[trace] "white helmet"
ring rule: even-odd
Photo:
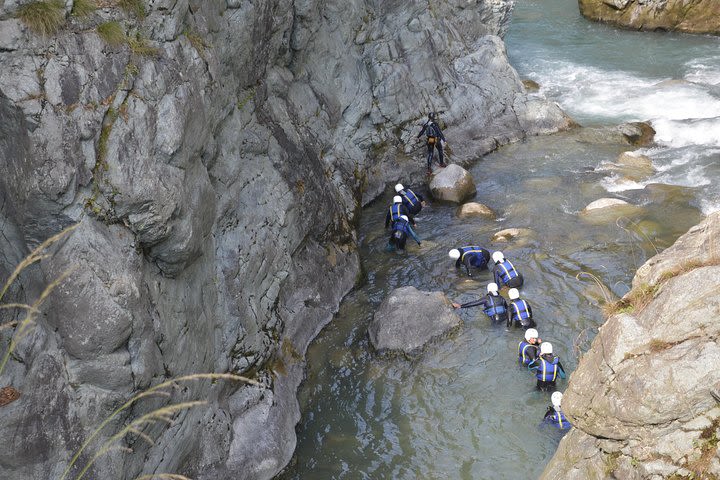
[[[457,249],[453,249],[449,251],[448,254],[450,258],[455,260],[459,259],[461,255],[459,250]]]
[[[517,288],[512,288],[508,291],[508,295],[511,300],[514,300],[519,298],[519,292]]]
[[[544,355],[545,354],[552,354],[553,352],[553,348],[551,343],[549,342],[542,342],[540,348],[540,353]]]
[[[402,215],[399,217],[405,221],[409,221],[408,217],[406,215]]]
[[[399,183],[395,185],[395,189],[396,193],[400,193],[404,188],[402,184]]]
[[[558,408],[560,408],[563,395],[561,392],[557,391],[551,395],[551,400],[553,407]]]
[[[498,292],[498,286],[496,283],[492,282],[487,285],[487,292],[490,293],[497,294]]]
[[[493,262],[498,263],[504,261],[505,258],[503,253],[501,251],[497,251],[492,254],[492,258]]]
[[[529,342],[532,338],[538,338],[539,334],[537,330],[533,328],[532,328],[525,330],[525,340]]]
[[[393,203],[400,203],[402,202],[402,198],[400,196],[396,195],[393,199]]]

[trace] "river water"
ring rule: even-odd
[[[364,210],[359,227],[364,275],[362,283],[342,303],[339,313],[308,350],[308,377],[299,391],[302,414],[295,460],[282,479],[370,479],[389,478],[536,479],[555,450],[561,433],[540,425],[550,394],[535,391],[532,376],[514,363],[522,331],[491,325],[479,309],[462,310],[463,326],[457,333],[430,345],[419,359],[387,358],[374,354],[367,338],[367,325],[380,302],[393,289],[408,284],[423,290],[440,290],[461,303],[476,298],[490,279],[489,272],[467,279],[447,256],[448,249],[465,244],[480,244],[491,250],[503,250],[526,277],[521,296],[532,304],[542,339],[551,341],[569,373],[604,319],[599,308],[601,291],[586,273],[594,275],[616,296],[626,293],[636,268],[720,205],[720,39],[715,37],[629,32],[585,21],[580,17],[575,0],[518,1],[506,40],[509,57],[521,76],[539,82],[543,94],[557,102],[582,125],[605,125],[631,120],[650,120],[657,131],[657,146],[638,151],[650,157],[657,171],[647,178],[630,182],[601,167],[628,148],[584,144],[572,133],[533,138],[486,155],[470,170],[479,188],[475,201],[491,206],[498,219],[457,219],[453,205],[430,204],[417,219],[422,248],[410,243],[405,255],[385,253],[384,212],[392,197],[391,191]],[[590,221],[578,214],[588,203],[609,195],[640,206],[631,216]],[[507,243],[490,243],[493,232],[512,227],[531,229],[530,236]],[[405,178],[405,184],[423,190],[421,183]]]

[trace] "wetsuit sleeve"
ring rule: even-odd
[[[528,365],[528,369],[532,371],[533,371],[539,368],[538,362],[537,358],[529,364]]]
[[[460,258],[459,257],[456,261],[455,266],[456,268],[460,268],[460,267],[462,263]]]
[[[424,134],[428,124],[426,122],[422,127],[420,132],[417,136],[416,138],[419,138]]]
[[[526,302],[527,312],[530,318],[531,316],[531,319],[533,315],[532,313],[532,309],[529,303]]]
[[[442,141],[446,141],[443,133],[439,126],[439,125],[436,124],[436,130],[442,140]]]
[[[385,226],[386,229],[389,226],[391,218],[390,213],[389,211],[386,215]]]
[[[493,272],[494,282],[498,285],[500,285],[500,278],[499,269],[496,267],[493,268]]]
[[[487,305],[487,299],[483,298],[481,298],[481,299],[463,304],[462,303],[461,308],[466,308],[470,307],[481,306],[486,307]]]
[[[408,230],[413,239],[418,243],[418,246],[421,242],[421,241],[412,228],[413,227],[408,226]]]
[[[565,379],[566,377],[566,373],[563,366],[559,360],[558,363],[558,373],[560,377],[560,378]]]
[[[554,408],[551,406],[549,406],[546,411],[544,416],[544,420],[548,420],[549,416],[551,421],[554,414]]]

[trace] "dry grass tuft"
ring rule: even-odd
[[[159,55],[160,51],[158,48],[153,47],[149,45],[148,40],[138,34],[135,38],[130,38],[128,42],[131,50],[134,54],[142,56],[155,57]]]
[[[28,28],[34,32],[43,36],[49,36],[55,34],[65,23],[65,13],[63,3],[58,0],[45,0],[34,2],[24,5],[18,9],[17,16]]]
[[[117,4],[121,8],[127,12],[135,15],[140,19],[144,19],[146,15],[146,12],[144,4],[142,0],[118,0]]]
[[[97,9],[98,5],[92,0],[74,0],[73,6],[71,11],[71,15],[79,17],[87,17]]]
[[[112,46],[118,46],[127,43],[128,40],[124,30],[118,22],[110,21],[111,22],[106,22],[97,26],[96,30],[98,34],[104,42]]]

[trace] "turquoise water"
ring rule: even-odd
[[[391,200],[391,190],[364,210],[359,228],[364,282],[343,301],[339,313],[308,350],[308,376],[299,393],[302,412],[295,460],[282,479],[424,478],[509,479],[537,478],[556,448],[561,434],[539,425],[550,395],[535,391],[532,377],[515,364],[517,344],[523,332],[491,325],[478,309],[462,310],[463,326],[458,332],[429,346],[421,357],[412,361],[375,355],[367,339],[367,325],[378,305],[393,288],[411,284],[423,290],[442,290],[453,300],[468,301],[483,291],[491,275],[483,272],[470,280],[455,269],[446,251],[460,244],[478,243],[492,250],[502,249],[527,278],[521,295],[532,304],[542,338],[551,341],[569,372],[603,320],[599,307],[600,289],[583,272],[594,274],[615,296],[625,294],[636,268],[702,218],[702,210],[717,200],[702,178],[715,175],[712,145],[670,146],[681,134],[647,154],[672,179],[676,171],[699,171],[695,184],[664,182],[632,188],[598,166],[616,159],[622,148],[581,144],[573,134],[562,134],[514,144],[482,158],[471,170],[479,189],[475,200],[489,206],[498,214],[495,220],[456,218],[454,206],[431,204],[419,216],[417,232],[423,238],[423,246],[410,245],[404,255],[385,253],[384,209]],[[634,115],[629,108],[660,97],[643,97],[641,84],[702,74],[711,79],[713,69],[696,67],[717,54],[718,38],[634,33],[591,24],[579,17],[575,3],[563,0],[517,1],[514,21],[507,38],[509,56],[523,78],[538,80],[544,92],[583,124],[605,124],[627,119],[663,120],[647,116],[650,106]],[[577,214],[585,205],[603,196],[615,196],[642,207],[631,217],[590,223]],[[595,105],[626,79],[639,97],[627,96],[628,108]],[[514,226],[532,230],[528,238],[504,244],[489,242],[493,232]],[[712,88],[685,85],[674,101],[696,95],[711,108]],[[595,74],[595,91],[573,80],[572,69],[579,80]],[[675,95],[675,90],[659,87],[658,96]],[[646,52],[641,62],[627,55],[639,51]],[[687,156],[684,165],[676,161],[681,153]],[[406,178],[403,184],[424,189]],[[616,79],[601,86],[601,78]],[[683,129],[667,129],[668,136]]]

